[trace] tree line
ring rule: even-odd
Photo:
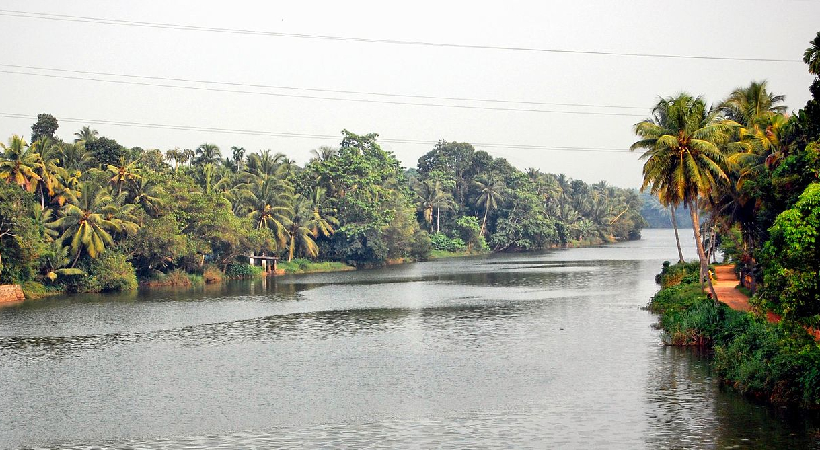
[[[815,78],[810,87],[812,97],[803,108],[792,114],[787,114],[783,96],[771,93],[765,80],[734,90],[723,100],[710,106],[704,98],[684,93],[659,100],[649,118],[635,125],[634,129],[639,139],[632,146],[632,150],[642,150],[644,187],[666,207],[686,206],[690,215],[699,258],[701,287],[705,284],[716,299],[710,276],[706,276],[708,261],[720,239],[728,256],[737,262],[742,275],[749,275],[759,288],[753,300],[762,308],[783,314],[785,318],[815,326],[820,324],[820,163],[820,31],[804,52],[804,61]],[[679,260],[683,261],[678,240]]]
[[[13,136],[1,147],[0,181],[0,283],[38,282],[57,289],[95,291],[133,288],[136,278],[155,279],[175,272],[202,273],[208,268],[230,274],[247,274],[248,255],[339,261],[366,268],[395,260],[424,260],[433,252],[526,251],[558,246],[639,238],[643,221],[640,215],[641,201],[637,192],[600,183],[592,184],[531,169],[521,170],[466,143],[440,141],[410,169],[404,169],[392,153],[380,148],[376,134],[359,135],[344,129],[339,146],[314,149],[310,161],[300,166],[283,154],[267,150],[252,152],[234,146],[224,156],[221,148],[208,142],[193,149],[159,149],[128,148],[86,126],[76,132],[71,143],[57,138],[58,120],[49,114],[40,114],[32,128],[31,145],[22,136]]]

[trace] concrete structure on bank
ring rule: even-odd
[[[22,301],[25,299],[24,294],[20,285],[0,285],[0,303],[13,303]]]

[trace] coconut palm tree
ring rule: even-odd
[[[753,128],[758,120],[772,114],[783,114],[786,110],[786,106],[781,104],[785,98],[783,95],[775,95],[767,91],[767,81],[764,80],[759,82],[752,82],[748,87],[736,89],[717,107],[726,119],[732,120],[741,124],[748,128]]]
[[[804,53],[803,58],[804,63],[808,64],[809,68],[809,72],[815,75],[820,75],[820,32],[818,32],[816,36],[810,43],[810,47],[807,48]]]
[[[208,143],[204,143],[197,147],[195,152],[197,156],[194,162],[199,165],[209,163],[215,164],[221,157],[221,152],[219,148],[216,144]]]
[[[318,256],[318,246],[314,239],[316,236],[313,231],[318,230],[313,222],[314,216],[314,209],[312,203],[301,196],[297,196],[294,203],[293,214],[288,220],[287,229],[287,234],[289,238],[288,253],[288,262],[292,261],[298,247],[301,254],[311,258]]]
[[[231,149],[232,153],[233,161],[236,165],[237,171],[242,171],[242,165],[246,151],[244,147],[240,147],[232,146]]]
[[[63,231],[59,239],[65,246],[69,246],[73,259],[70,267],[74,267],[80,256],[84,252],[92,258],[96,258],[108,246],[114,245],[111,233],[119,232],[125,230],[133,230],[136,224],[118,217],[120,207],[116,204],[108,191],[104,188],[94,183],[84,183],[81,188],[83,194],[76,203],[67,203],[61,208],[58,219],[47,224],[50,228]]]
[[[61,177],[67,176],[67,173],[60,163],[60,157],[62,146],[55,142],[47,136],[43,136],[39,140],[32,144],[32,148],[40,155],[40,160],[35,166],[35,171],[40,178],[37,183],[37,190],[40,198],[41,210],[44,210],[46,206],[46,197],[51,198],[54,194]]]
[[[119,166],[107,165],[107,171],[113,175],[108,182],[117,187],[117,195],[121,195],[123,184],[124,184],[130,181],[135,181],[140,179],[142,177],[136,171],[136,161],[133,161],[126,163],[125,158],[120,158]]]
[[[3,151],[2,158],[0,161],[0,180],[16,184],[29,192],[33,192],[36,190],[40,177],[36,172],[36,168],[40,161],[40,155],[29,146],[21,136],[13,135],[9,140],[9,146],[0,143],[0,147]]]
[[[287,240],[287,228],[290,222],[290,218],[293,214],[293,196],[290,189],[279,180],[270,178],[260,180],[253,186],[250,211],[246,216],[254,221],[258,228],[267,228],[271,229],[280,247],[284,247]]]
[[[75,138],[74,142],[83,144],[87,142],[91,142],[97,139],[99,134],[97,130],[93,130],[88,126],[83,126],[79,131],[75,133]]]
[[[631,145],[631,150],[646,149],[640,158],[644,160],[642,190],[649,188],[651,193],[667,204],[682,202],[689,208],[701,269],[701,288],[707,269],[707,260],[701,237],[698,202],[700,198],[708,196],[719,182],[729,182],[724,166],[727,160],[720,148],[730,143],[740,127],[737,122],[717,120],[716,111],[709,111],[703,99],[683,93],[675,97],[661,99],[653,109],[653,117],[635,125],[635,132],[641,139]],[[717,299],[710,277],[706,277],[713,298]]]
[[[481,228],[481,235],[484,236],[486,232],[487,219],[490,212],[498,207],[498,202],[501,200],[505,186],[502,181],[483,178],[474,182],[479,192],[476,202],[476,206],[484,210]]]

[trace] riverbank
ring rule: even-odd
[[[715,303],[702,292],[698,283],[697,263],[666,265],[656,279],[663,287],[651,300],[648,310],[660,314],[660,327],[663,331],[665,344],[677,346],[697,346],[711,349],[713,356],[711,363],[722,382],[749,396],[777,405],[797,406],[810,409],[820,409],[820,346],[808,332],[798,325],[783,322],[775,323],[768,321],[765,314],[755,314],[741,304],[738,311],[725,303]],[[718,280],[725,298],[730,302],[738,300],[727,294],[727,279],[725,271],[718,272]]]

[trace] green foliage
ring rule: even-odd
[[[261,275],[263,271],[262,267],[248,264],[244,263],[231,263],[226,267],[225,275],[229,278],[252,278]]]
[[[431,249],[449,252],[456,252],[463,251],[467,249],[465,242],[460,237],[451,238],[443,233],[435,233],[430,235]]]
[[[665,260],[661,273],[657,274],[655,278],[656,283],[660,284],[662,288],[675,286],[682,283],[698,283],[699,270],[700,266],[698,262],[682,263],[671,265]]]
[[[113,251],[106,251],[98,258],[91,261],[85,286],[89,292],[121,292],[135,290],[138,284],[134,268],[123,254]]]
[[[48,289],[42,284],[38,282],[29,280],[22,283],[21,287],[26,299],[38,299],[43,297],[49,294]]]
[[[704,296],[695,281],[661,289],[652,299],[650,309],[661,314],[660,322],[670,344],[707,346],[714,347],[714,367],[719,376],[742,393],[765,399],[776,404],[797,404],[809,407],[820,407],[820,347],[802,327],[791,325],[787,322],[771,324],[748,313],[733,310],[722,304],[716,304]]]
[[[466,245],[468,251],[472,251],[483,252],[488,250],[488,247],[484,237],[481,233],[481,229],[479,223],[478,218],[473,216],[462,216],[456,222],[456,229],[461,239]]]
[[[340,262],[317,262],[299,258],[296,258],[290,262],[284,261],[279,263],[278,268],[286,273],[291,274],[305,273],[322,272],[346,271],[354,269],[352,267]]]
[[[59,127],[58,121],[53,115],[44,113],[38,115],[36,123],[32,125],[32,136],[31,141],[32,143],[43,138],[47,138],[54,139],[54,134]]]
[[[770,237],[759,254],[764,273],[764,286],[758,294],[766,306],[781,313],[788,319],[816,326],[820,323],[820,182],[808,186],[792,209],[787,210],[779,215],[770,231]]]

